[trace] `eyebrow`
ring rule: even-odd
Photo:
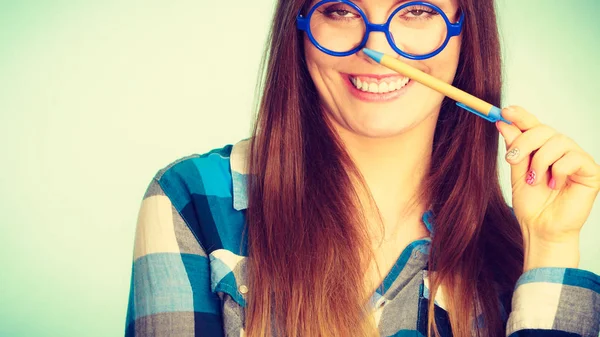
[[[441,8],[446,7],[447,5],[445,1],[428,0],[427,2],[433,3],[434,4]],[[393,6],[399,5],[405,3],[413,1],[416,1],[414,0],[395,0],[393,4]],[[363,4],[368,0],[349,0],[358,4],[360,3]]]
[[[401,4],[406,2],[415,1],[413,0],[396,0],[393,5],[396,5]],[[362,0],[350,0],[356,3],[363,3],[366,1]]]
[[[427,0],[424,2],[428,2],[437,6],[448,15],[450,10],[452,9],[452,6],[451,1],[435,0]],[[393,4],[391,5],[394,7],[408,2],[415,1],[417,0],[395,0]],[[357,4],[363,4],[369,0],[349,0]],[[360,5],[361,9],[364,7]]]

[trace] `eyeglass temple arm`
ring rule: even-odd
[[[297,28],[300,30],[305,31],[307,31],[307,28],[308,24],[307,19],[303,17],[301,13],[299,12],[296,19]]]

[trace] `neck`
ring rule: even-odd
[[[399,231],[407,231],[406,226],[419,226],[422,214],[427,210],[429,206],[426,201],[420,199],[422,184],[428,172],[430,166],[434,132],[437,119],[437,114],[427,118],[417,125],[396,136],[387,138],[370,138],[357,135],[345,130],[337,130],[349,154],[363,177],[372,196],[383,222],[386,237],[393,235]],[[377,218],[377,211],[367,203],[362,203],[366,206],[365,214],[370,222]],[[361,200],[369,200],[367,195],[361,195]]]

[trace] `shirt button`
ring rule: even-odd
[[[386,302],[387,302],[385,298],[381,298],[376,305],[377,308],[381,308],[385,306]]]
[[[246,294],[249,290],[247,286],[245,285],[240,285],[239,288],[239,292],[243,294]]]

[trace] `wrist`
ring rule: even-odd
[[[549,267],[566,268],[578,268],[580,259],[579,244],[579,235],[552,242],[531,236],[528,241],[527,239],[524,245],[524,273],[535,268]]]

